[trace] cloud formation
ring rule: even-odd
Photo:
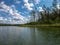
[[[41,0],[34,0],[37,5]]]
[[[60,9],[60,5],[58,3],[57,8]]]
[[[31,8],[35,5],[32,3],[27,2],[30,0],[23,0],[25,4],[23,5],[29,10],[33,10],[33,8]]]
[[[44,11],[42,8],[43,7],[38,7],[39,12]]]
[[[15,3],[20,4],[20,0],[14,0]]]
[[[13,18],[8,18],[8,20],[7,18],[8,22],[13,23],[17,23],[17,24],[21,23],[25,23],[23,22],[27,20],[25,20],[26,18],[19,13],[18,10],[16,10],[14,5],[9,6],[7,5],[3,2],[2,3],[1,1],[0,6],[2,9],[0,9],[0,13],[2,11],[8,13],[9,13],[9,15]],[[4,18],[2,17],[0,17],[0,20],[4,20]]]
[[[39,4],[40,0],[35,0],[29,3],[30,0],[23,0],[24,2],[24,6],[29,10],[33,10],[33,8],[35,4]],[[34,2],[34,3],[33,4],[33,2]]]

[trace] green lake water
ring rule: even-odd
[[[56,27],[46,27],[48,28],[44,27],[24,27],[10,26],[0,26],[0,45],[60,45],[60,28]]]

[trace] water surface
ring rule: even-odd
[[[47,28],[43,27],[45,28],[42,28],[38,27],[40,28],[36,27],[23,27],[9,26],[0,26],[0,45],[60,45],[60,28],[55,28],[57,27],[50,28],[52,27]]]

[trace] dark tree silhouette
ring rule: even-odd
[[[57,8],[57,2],[58,4],[57,0],[53,0],[51,9],[50,7],[46,7],[44,4],[42,8],[44,11],[39,12],[36,10],[36,6],[33,11],[30,12],[30,13],[32,16],[31,20],[32,19],[31,21],[37,23],[35,24],[40,23],[45,23],[43,24],[47,23],[45,24],[49,23],[47,24],[56,23],[60,23],[60,9]],[[36,15],[35,17],[35,14],[38,13],[37,16],[38,14],[39,18],[37,22],[35,22]]]

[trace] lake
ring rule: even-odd
[[[48,28],[44,27],[25,27],[11,26],[0,26],[0,45],[60,45],[60,28],[56,27],[46,27]]]

